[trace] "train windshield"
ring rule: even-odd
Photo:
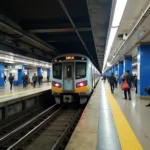
[[[53,78],[60,79],[62,78],[62,64],[60,63],[56,63],[58,64],[53,64]]]
[[[86,76],[86,63],[84,62],[77,62],[76,65],[76,79],[79,79],[87,77]]]

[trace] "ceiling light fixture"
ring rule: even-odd
[[[108,39],[107,45],[106,47],[104,60],[103,67],[103,71],[104,71],[106,63],[108,59],[108,57],[110,53],[111,48],[115,37],[118,29],[118,27],[120,24],[123,14],[124,11],[128,0],[117,0],[114,13],[113,16],[112,24],[111,26],[110,33]]]

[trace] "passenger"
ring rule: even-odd
[[[10,90],[12,90],[12,86],[14,78],[11,73],[9,77],[10,86]]]
[[[32,78],[33,84],[34,89],[35,88],[37,80],[37,77],[35,72]]]
[[[22,78],[23,82],[23,88],[26,88],[28,81],[28,77],[29,76],[25,75],[25,72]]]
[[[4,81],[6,84],[6,75],[4,73]]]
[[[43,77],[44,76],[40,75],[38,77],[39,86],[41,84]]]
[[[49,76],[47,76],[47,82],[49,82]]]
[[[131,93],[130,88],[131,90],[132,76],[128,73],[131,71],[127,70],[126,71],[126,72],[124,76],[123,75],[122,80],[125,81],[126,80],[129,86],[129,88],[130,89],[124,90],[124,97],[125,95],[124,99],[127,99],[127,92],[128,94],[129,100],[131,100]]]
[[[134,81],[135,92],[137,95],[137,76],[135,74]]]
[[[148,92],[146,93],[150,95],[150,87],[149,85],[146,89],[145,87],[145,91]],[[150,103],[146,105],[146,107],[150,107]]]
[[[117,89],[118,81],[118,75],[116,75],[115,77],[116,79],[115,86]]]
[[[113,92],[114,94],[114,84],[116,83],[116,79],[113,73],[112,72],[109,78],[109,82],[112,94]]]
[[[103,76],[104,84],[106,80],[106,76],[104,74]]]

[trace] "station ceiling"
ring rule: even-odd
[[[10,48],[12,44],[13,48],[12,52],[20,53],[20,54],[37,58],[43,60],[50,60],[57,55],[61,54],[70,53],[78,53],[83,54],[89,57],[100,71],[102,69],[103,61],[108,29],[110,17],[112,0],[42,0],[1,0],[0,9],[0,14],[3,16],[0,16],[0,30],[2,35],[6,36],[10,36],[12,39],[12,43],[8,43],[4,40],[5,38],[0,39],[0,46],[4,47],[9,46],[8,51],[11,51]],[[1,22],[14,28],[21,32],[23,36],[17,36],[12,30],[11,35],[9,31],[5,26],[5,31],[1,23]],[[25,49],[21,44],[25,44],[29,45],[29,50]],[[36,40],[32,42],[30,38]],[[35,42],[39,42],[41,44],[36,44]],[[10,19],[12,21],[6,21]],[[26,37],[29,36],[29,38]]]

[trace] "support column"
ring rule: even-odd
[[[3,88],[4,86],[4,64],[2,63],[0,63],[0,88]]]
[[[126,56],[124,60],[124,74],[126,70],[129,70],[131,75],[132,73],[132,56]]]
[[[114,73],[114,65],[111,70],[111,73]]]
[[[147,98],[149,97],[147,93],[145,92],[145,88],[149,86],[150,86],[150,79],[149,81],[150,75],[150,58],[149,60],[150,56],[150,45],[141,45],[138,47],[138,51],[137,64],[138,62],[137,67],[137,77],[138,81],[137,85],[138,93],[139,94],[141,98]]]
[[[47,69],[47,71],[48,83],[50,80],[50,69]]]
[[[39,67],[37,69],[37,76],[41,75],[42,73],[42,69],[43,68]]]
[[[24,72],[24,66],[22,69],[18,69],[18,85],[24,84],[23,83],[22,79]]]
[[[123,71],[123,62],[119,62],[118,67],[118,72],[119,84],[123,83],[122,82],[121,75],[122,77]]]

